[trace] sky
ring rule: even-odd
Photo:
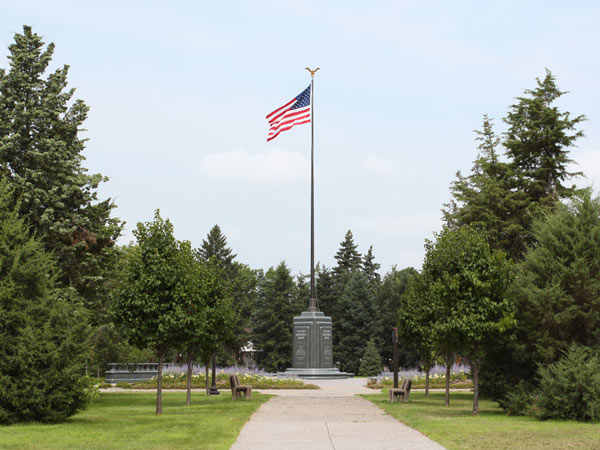
[[[111,179],[100,187],[100,198],[112,198],[117,206],[113,213],[127,223],[120,244],[131,242],[136,223],[151,220],[156,209],[173,222],[176,237],[199,247],[210,229],[218,223],[239,261],[263,270],[285,261],[295,274],[310,273],[310,125],[297,126],[268,143],[266,115],[299,94],[311,81],[305,67],[321,67],[315,76],[314,106],[315,154],[315,259],[330,268],[346,231],[351,229],[361,254],[371,247],[384,275],[392,266],[421,268],[425,240],[441,229],[441,206],[450,200],[449,187],[459,169],[467,175],[478,152],[473,130],[480,129],[484,113],[494,118],[496,133],[507,129],[502,120],[510,105],[550,69],[561,89],[569,92],[557,101],[561,110],[588,117],[581,127],[586,134],[569,154],[588,178],[576,181],[579,186],[600,185],[600,4],[592,1],[369,1],[148,1],[0,1],[0,68],[8,68],[7,48],[25,23],[56,47],[51,69],[69,64],[69,84],[91,109],[81,136],[87,138],[84,167]]]

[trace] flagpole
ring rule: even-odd
[[[308,311],[310,312],[314,312],[318,311],[315,283],[314,247],[314,74],[319,68],[312,70],[308,67],[306,68],[311,74],[311,150],[311,263],[311,274],[310,291],[311,289]]]

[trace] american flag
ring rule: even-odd
[[[273,139],[283,131],[289,130],[295,125],[307,123],[311,122],[311,86],[309,85],[305,90],[293,99],[284,105],[278,108],[266,116],[270,127],[267,142]]]

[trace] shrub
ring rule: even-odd
[[[25,223],[12,211],[7,208],[5,185],[0,182],[0,423],[4,424],[23,421],[59,422],[83,408],[93,393],[92,384],[84,375],[86,358],[88,354],[87,340],[88,328],[85,311],[78,304],[79,300],[70,288],[56,289],[52,257],[43,250],[39,240],[29,237]]]
[[[576,345],[572,345],[564,352],[562,357],[557,362],[538,368],[539,386],[536,392],[536,397],[534,406],[536,415],[542,419],[559,419],[564,420],[573,419],[579,421],[600,421],[600,355],[593,349]]]
[[[500,406],[506,411],[508,415],[518,416],[523,415],[527,415],[531,413],[531,409],[535,397],[534,390],[531,384],[522,380],[511,390],[509,390],[503,398],[499,400]]]
[[[360,365],[359,372],[359,376],[375,376],[380,374],[382,366],[381,358],[373,338],[371,338],[366,345],[362,360]]]

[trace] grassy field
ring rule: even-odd
[[[163,415],[155,416],[155,393],[128,392],[124,393],[104,393],[86,410],[75,415],[62,424],[53,425],[37,424],[15,425],[0,427],[0,449],[195,449],[229,449],[243,426],[255,410],[271,396],[255,393],[251,400],[231,401],[231,394],[225,393],[219,396],[206,397],[204,393],[192,392],[192,406],[185,407],[185,392],[163,392]]]
[[[480,400],[480,416],[471,416],[472,402],[472,392],[451,392],[449,409],[444,406],[444,392],[430,393],[430,399],[425,399],[423,392],[412,392],[408,403],[397,403],[391,404],[387,402],[387,391],[383,394],[371,394],[362,396],[371,401],[402,422],[416,429],[449,449],[525,449],[529,450],[540,449],[600,449],[600,424],[590,424],[573,422],[541,421],[526,417],[509,417],[492,401]]]

